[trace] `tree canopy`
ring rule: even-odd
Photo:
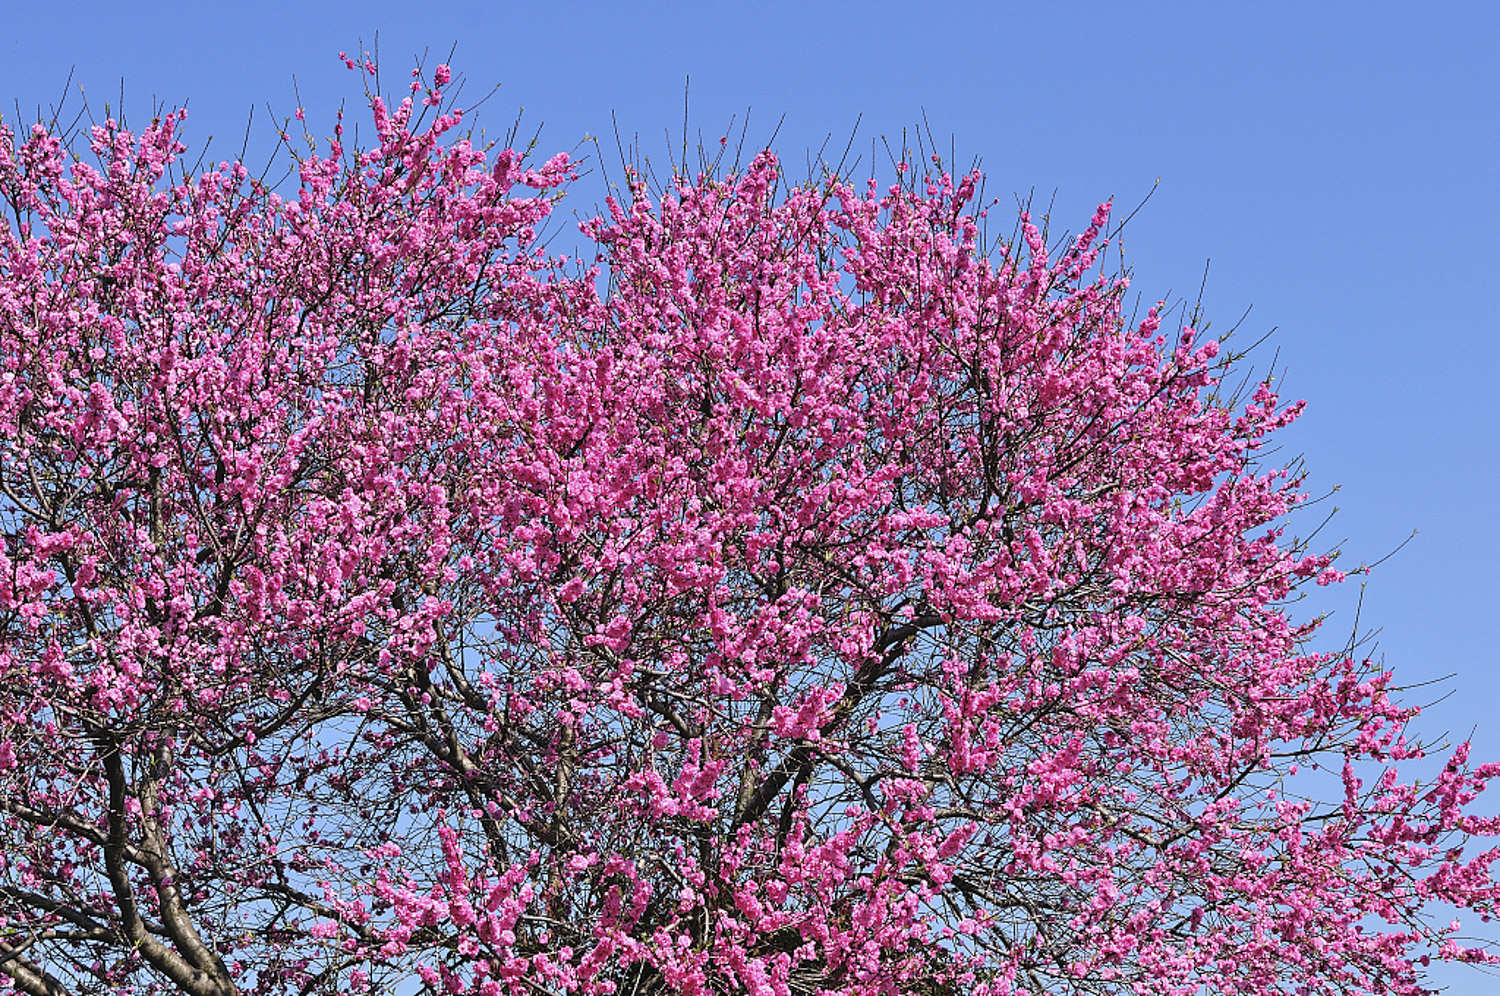
[[[579,259],[551,250],[545,231],[580,166],[474,140],[440,65],[399,100],[368,94],[372,141],[301,152],[292,183],[274,186],[239,162],[188,165],[178,110],[135,133],[109,119],[74,137],[47,123],[0,139],[0,977],[25,994],[556,994],[1246,994],[1421,993],[1428,959],[1497,961],[1436,911],[1494,912],[1497,822],[1470,805],[1500,765],[1470,764],[1463,744],[1427,782],[1391,674],[1346,645],[1317,650],[1317,622],[1295,616],[1299,588],[1342,580],[1329,555],[1287,536],[1289,515],[1309,503],[1300,466],[1277,463],[1269,441],[1299,413],[1235,351],[1155,307],[1131,315],[1127,275],[1106,265],[1111,205],[1102,204],[1079,235],[1056,241],[1029,212],[993,239],[980,176],[931,159],[899,163],[891,184],[855,182],[836,168],[793,182],[772,152],[653,184],[639,171],[577,228]]]

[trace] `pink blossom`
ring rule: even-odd
[[[577,230],[581,252],[549,250],[555,200],[580,178],[575,161],[476,145],[438,92],[453,79],[443,63],[422,103],[420,66],[399,102],[368,94],[369,129],[343,128],[272,193],[244,163],[195,163],[170,112],[136,133],[108,118],[80,135],[0,130],[0,687],[0,948],[0,974],[21,991],[49,991],[48,970],[97,992],[336,993],[403,986],[474,995],[960,993],[1424,993],[1430,961],[1500,961],[1448,919],[1488,924],[1500,900],[1485,789],[1500,765],[1423,755],[1395,676],[1297,614],[1300,589],[1344,580],[1332,557],[1290,537],[1290,515],[1309,502],[1299,468],[1275,463],[1278,436],[1303,410],[1260,377],[1235,401],[1243,359],[1155,308],[1132,319],[1125,276],[1103,272],[1112,205],[1100,204],[1079,236],[1061,242],[1024,214],[1011,244],[984,238],[982,177],[903,150],[894,179],[794,181],[769,149],[725,173],[626,179]]]

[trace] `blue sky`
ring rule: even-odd
[[[250,107],[258,108],[254,147],[266,147],[267,102],[282,116],[292,111],[294,73],[314,126],[360,84],[334,57],[378,40],[383,64],[399,76],[425,48],[435,64],[458,42],[453,64],[475,95],[501,83],[480,120],[502,133],[521,106],[530,125],[544,124],[540,151],[573,150],[585,134],[610,135],[611,112],[654,153],[681,127],[684,76],[691,76],[692,123],[712,139],[750,106],[750,141],[763,140],[784,112],[777,148],[797,163],[829,133],[840,148],[860,113],[862,145],[916,123],[923,111],[942,145],[983,158],[991,193],[1056,193],[1055,224],[1079,229],[1100,198],[1131,206],[1161,181],[1124,238],[1143,295],[1196,295],[1206,259],[1212,258],[1204,304],[1219,328],[1251,308],[1242,336],[1278,328],[1263,357],[1278,351],[1288,393],[1309,399],[1308,415],[1286,438],[1287,453],[1304,452],[1315,491],[1339,485],[1339,514],[1321,536],[1345,541],[1343,567],[1382,557],[1417,529],[1416,539],[1368,578],[1363,622],[1382,628],[1378,649],[1406,683],[1457,674],[1420,728],[1474,735],[1477,758],[1500,758],[1500,727],[1490,722],[1499,697],[1500,453],[1493,355],[1499,310],[1493,273],[1500,210],[1500,16],[1489,5],[1453,3],[884,3],[327,3],[78,3],[8,5],[0,48],[0,107],[19,99],[25,117],[61,94],[70,65],[96,107],[126,88],[127,109],[143,118],[153,100],[190,101],[189,142],[214,134],[219,158],[237,151]],[[1333,634],[1346,632],[1358,591],[1353,582],[1322,597],[1319,606],[1338,610]],[[1465,972],[1441,976],[1458,996],[1491,992],[1496,981]]]

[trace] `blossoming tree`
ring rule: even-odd
[[[1420,782],[1391,677],[1347,649],[1319,653],[1287,604],[1301,584],[1339,580],[1328,559],[1285,537],[1286,516],[1304,502],[1299,471],[1266,462],[1263,446],[1298,413],[1263,381],[1241,396],[1220,386],[1241,357],[1124,306],[1125,279],[1102,268],[1109,205],[1076,238],[1054,247],[1025,216],[1011,241],[984,241],[977,177],[903,165],[888,189],[831,174],[789,184],[773,155],[651,188],[639,177],[580,229],[582,264],[544,249],[542,232],[574,165],[470,143],[441,65],[396,105],[371,95],[372,141],[301,155],[297,178],[273,191],[240,163],[187,166],[177,111],[134,134],[111,119],[72,144],[51,127],[0,136],[0,984],[37,996],[107,993],[839,994],[1420,994],[1428,959],[1494,960],[1459,943],[1449,906],[1489,918],[1500,889],[1475,839],[1500,830],[1469,805],[1500,766],[1470,764],[1461,745],[1435,779]]]

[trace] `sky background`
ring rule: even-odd
[[[217,159],[236,153],[253,105],[252,151],[271,148],[267,103],[282,117],[295,108],[294,74],[314,132],[327,134],[340,99],[357,113],[362,84],[335,57],[376,43],[391,87],[425,50],[429,67],[449,54],[470,99],[501,85],[479,114],[492,133],[504,133],[521,106],[529,128],[544,124],[539,153],[574,150],[586,134],[612,137],[611,112],[657,161],[680,138],[684,77],[691,77],[691,124],[712,141],[750,107],[749,145],[765,141],[785,113],[776,147],[796,165],[831,134],[836,157],[861,113],[859,150],[926,117],[942,148],[982,157],[990,194],[1056,196],[1054,226],[1079,230],[1096,202],[1112,195],[1127,209],[1161,183],[1123,238],[1142,295],[1194,298],[1211,257],[1204,303],[1216,330],[1232,325],[1248,307],[1242,338],[1277,329],[1260,357],[1278,355],[1287,394],[1310,401],[1306,417],[1284,436],[1286,452],[1305,454],[1315,492],[1338,486],[1338,515],[1319,537],[1342,542],[1344,569],[1383,557],[1416,530],[1416,538],[1367,578],[1362,621],[1381,630],[1378,650],[1405,684],[1456,676],[1421,700],[1452,692],[1419,720],[1421,732],[1473,734],[1477,759],[1500,759],[1500,650],[1500,562],[1495,251],[1500,211],[1500,14],[1488,3],[1292,3],[623,3],[100,3],[66,3],[5,3],[0,43],[0,107],[27,120],[60,97],[71,66],[92,107],[115,103],[123,78],[127,113],[144,120],[154,99],[191,106],[186,138],[194,148],[212,134]],[[1347,633],[1359,591],[1357,580],[1322,595],[1318,607],[1336,610],[1330,643]],[[1462,969],[1435,976],[1457,996],[1490,994],[1500,982]],[[589,208],[601,188],[585,180],[572,206]]]

